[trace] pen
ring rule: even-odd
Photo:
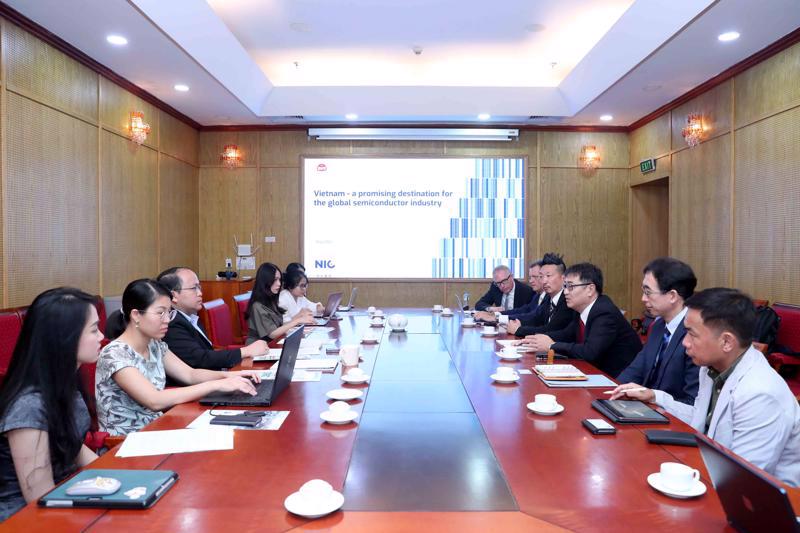
[[[618,392],[624,393],[629,392],[640,392],[648,390],[646,387],[640,387],[636,388],[624,389]],[[605,391],[602,393],[607,394],[614,394],[614,393],[613,389],[612,391]]]

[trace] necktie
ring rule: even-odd
[[[556,305],[551,299],[550,304],[547,318],[547,322],[549,323],[555,310]]]
[[[501,306],[504,311],[508,310],[508,294],[504,293],[502,297],[501,304]]]
[[[665,329],[660,346],[655,359],[653,366],[650,371],[647,379],[645,385],[647,387],[655,386],[654,382],[658,374],[658,368],[662,357],[669,343],[671,336],[668,330]]]
[[[582,344],[584,342],[585,338],[585,325],[582,319],[579,319],[577,342],[578,344]]]

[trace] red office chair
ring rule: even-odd
[[[249,328],[245,316],[251,295],[251,290],[246,293],[233,296],[236,303],[241,330],[243,338],[246,340]]]
[[[98,295],[93,296],[94,301],[94,305],[97,311],[99,319],[99,323],[98,325],[100,332],[104,333],[106,324],[107,316],[105,304],[103,297]]]
[[[21,331],[22,321],[17,310],[5,310],[0,313],[0,375],[4,377],[8,369],[18,337]]]
[[[203,304],[207,314],[209,329],[208,334],[213,345],[218,348],[230,349],[241,348],[243,345],[235,343],[232,326],[230,311],[226,303],[221,299],[217,299]]]

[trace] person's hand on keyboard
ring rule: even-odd
[[[264,372],[260,370],[244,370],[246,371],[241,371],[229,373],[230,374],[241,376],[251,380],[255,383],[261,383],[261,374]]]
[[[217,391],[226,392],[240,392],[254,396],[257,392],[255,387],[249,376],[246,377],[242,375],[235,375],[217,380],[210,382],[216,385]]]

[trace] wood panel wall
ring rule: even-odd
[[[1,307],[25,305],[44,289],[62,285],[76,286],[94,294],[119,295],[129,281],[136,278],[155,276],[161,268],[175,264],[198,265],[198,131],[136,97],[5,19],[0,19],[0,137],[2,197],[2,267],[0,289]],[[127,139],[127,120],[132,110],[141,110],[153,130],[143,146],[137,146]]]
[[[797,266],[800,262],[800,99],[800,45],[794,45],[631,133],[630,182],[634,185],[669,176],[669,253],[686,261],[696,270],[700,288],[721,285],[739,288],[754,297],[800,305],[800,287],[797,283]],[[688,149],[681,134],[688,113],[700,113],[704,116],[705,139],[698,147]],[[638,164],[641,159],[659,156],[657,172],[645,175],[639,173]],[[645,228],[634,226],[631,231],[645,232]]]
[[[627,134],[617,133],[521,132],[519,139],[509,143],[475,142],[319,141],[309,139],[305,131],[240,132],[201,132],[199,143],[200,183],[200,276],[207,279],[224,267],[224,260],[233,254],[233,235],[248,242],[251,232],[258,250],[256,264],[269,260],[283,267],[301,256],[301,210],[300,200],[301,156],[385,155],[526,157],[528,162],[527,188],[528,228],[526,259],[531,260],[546,251],[557,251],[564,254],[567,262],[594,261],[608,273],[607,292],[617,301],[626,302],[628,297],[628,222],[627,197],[629,152]],[[488,287],[488,281],[359,282],[359,305],[429,306],[438,303],[453,307],[455,295],[469,290],[473,304]],[[602,155],[602,168],[588,176],[578,170],[578,157],[583,144],[595,144]],[[236,143],[242,151],[243,165],[233,170],[223,168],[219,159],[223,145]],[[328,292],[341,289],[348,295],[352,283],[320,282],[310,284],[309,293],[312,298],[324,301]],[[561,193],[570,195],[571,211],[562,211]],[[577,241],[567,236],[581,233],[581,227],[588,231]],[[264,243],[264,236],[275,236],[276,243]]]

